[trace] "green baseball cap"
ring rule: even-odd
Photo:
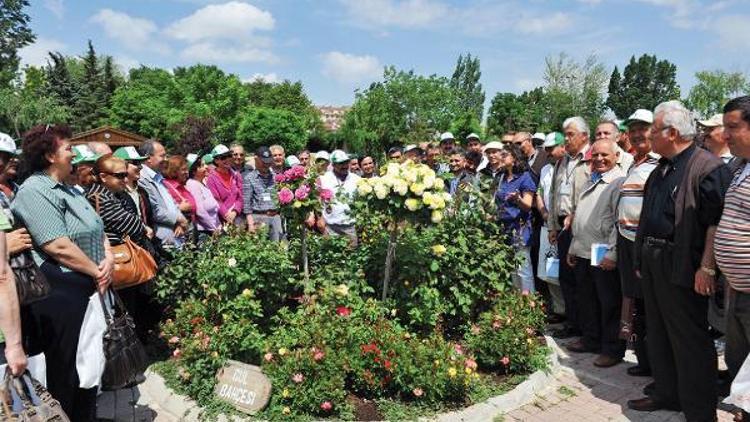
[[[140,155],[137,151],[135,147],[131,146],[124,146],[126,147],[121,147],[114,151],[113,156],[122,159],[126,161],[142,161],[148,158]]]
[[[94,163],[103,155],[99,154],[95,154],[88,146],[89,145],[82,144],[78,145],[74,145],[72,148],[74,155],[72,162],[73,165],[76,165],[84,163]]]
[[[203,162],[208,165],[209,164],[213,164],[213,155],[210,153],[206,153],[208,154],[204,154],[202,157]]]
[[[199,157],[197,154],[191,153],[189,154],[187,154],[186,159],[188,167],[189,168],[191,168],[196,161],[197,161]]]

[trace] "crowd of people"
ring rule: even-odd
[[[639,363],[626,369],[629,375],[654,377],[643,398],[631,400],[627,406],[639,411],[682,410],[689,421],[715,421],[719,377],[713,331],[726,333],[726,358],[731,382],[750,351],[750,164],[750,97],[739,97],[726,104],[723,114],[698,122],[678,100],[662,103],[652,111],[639,109],[626,119],[601,121],[592,133],[585,119],[575,116],[562,121],[561,132],[544,133],[512,132],[485,144],[474,132],[461,141],[446,131],[436,141],[390,148],[381,162],[410,160],[428,165],[447,180],[446,189],[455,196],[474,191],[493,199],[495,217],[520,260],[512,279],[517,289],[545,296],[550,321],[564,324],[555,337],[572,340],[565,345],[570,352],[598,354],[592,364],[607,368],[621,363],[629,340]],[[112,248],[129,240],[148,252],[161,267],[186,244],[202,242],[233,229],[254,232],[264,225],[271,241],[285,241],[287,229],[276,198],[276,175],[296,165],[318,174],[320,185],[335,194],[319,215],[312,214],[304,223],[322,235],[347,236],[356,247],[357,231],[345,197],[354,195],[359,179],[379,175],[378,156],[349,154],[343,150],[287,153],[281,145],[262,146],[249,157],[241,144],[216,145],[213,149],[184,156],[169,154],[162,143],[153,140],[113,150],[105,143],[70,145],[71,131],[63,125],[40,125],[25,133],[20,151],[11,137],[0,134],[0,252],[10,259],[0,259],[0,327],[5,339],[5,358],[14,375],[24,371],[29,356],[44,352],[47,362],[47,388],[73,420],[94,420],[96,389],[81,389],[76,371],[76,350],[89,296],[110,286],[114,263]],[[44,299],[19,307],[11,262],[16,256],[30,254],[52,289]],[[119,290],[144,339],[161,317],[147,283]],[[724,311],[719,323],[709,322],[710,304]]]

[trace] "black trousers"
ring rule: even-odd
[[[580,329],[579,313],[576,278],[573,268],[568,265],[566,260],[568,252],[572,239],[572,232],[569,230],[563,230],[558,233],[557,241],[559,262],[559,279],[565,305],[566,321],[567,326],[574,329]]]
[[[634,263],[635,243],[626,238],[618,233],[617,248],[618,259],[617,263],[622,287],[622,292],[624,297],[633,298],[635,309],[635,316],[633,322],[633,329],[635,336],[633,347],[639,366],[645,369],[650,369],[650,363],[648,358],[647,345],[647,331],[645,307],[641,285],[641,280],[636,277],[633,265]]]
[[[79,336],[83,320],[90,296],[95,292],[93,278],[74,272],[62,272],[57,265],[46,262],[40,268],[46,277],[51,287],[49,296],[42,300],[29,305],[23,321],[24,336],[29,336],[31,355],[39,351],[44,352],[46,361],[47,388],[51,395],[60,402],[63,409],[73,422],[94,421],[96,410],[96,388],[86,389],[79,388],[79,379],[76,368],[76,356]]]
[[[672,279],[672,254],[670,246],[657,247],[644,244],[641,253],[641,275],[649,334],[648,349],[652,372],[656,385],[655,399],[674,405],[680,405],[688,421],[714,421],[716,417],[717,389],[716,381],[718,374],[716,361],[717,357],[713,342],[709,335],[707,318],[708,298],[697,294],[692,288],[676,285]]]
[[[579,310],[579,321],[583,336],[582,340],[587,347],[598,350],[605,355],[617,358],[623,358],[625,350],[625,342],[619,338],[619,334],[622,299],[620,284],[617,271],[605,271],[600,268],[591,266],[591,261],[587,259],[577,258],[574,270],[576,276]]]

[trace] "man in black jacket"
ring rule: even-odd
[[[635,242],[635,269],[641,278],[649,333],[648,350],[656,389],[651,396],[627,402],[629,408],[639,411],[654,411],[660,409],[683,410],[688,421],[716,421],[716,352],[708,330],[707,312],[709,296],[714,293],[716,264],[713,253],[714,234],[721,216],[725,193],[731,180],[731,174],[722,160],[699,148],[693,142],[695,131],[691,114],[679,101],[670,101],[656,106],[651,134],[653,150],[663,157],[646,182],[642,215]]]

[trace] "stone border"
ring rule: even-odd
[[[436,420],[442,422],[491,420],[495,417],[501,415],[532,402],[540,392],[546,388],[555,380],[555,376],[563,369],[560,364],[558,356],[558,347],[555,341],[549,336],[545,336],[547,344],[551,351],[549,369],[534,372],[523,382],[507,393],[491,398],[484,402],[476,404],[464,409],[438,415],[434,417],[420,418],[421,421],[431,421]],[[201,409],[196,402],[174,392],[166,386],[164,379],[157,373],[149,369],[146,373],[146,381],[138,386],[140,394],[137,404],[147,406],[156,412],[158,416],[170,418],[176,420],[189,420],[189,416],[197,416]],[[243,420],[235,417],[230,418],[221,414],[218,421]]]
[[[465,421],[478,421],[489,420],[532,402],[540,392],[547,388],[555,379],[555,375],[562,370],[558,357],[558,346],[550,336],[544,336],[551,352],[549,369],[534,372],[523,382],[510,391],[501,395],[493,397],[482,403],[476,404],[464,409],[438,415],[432,418],[423,418],[422,421],[435,420],[442,422]]]

